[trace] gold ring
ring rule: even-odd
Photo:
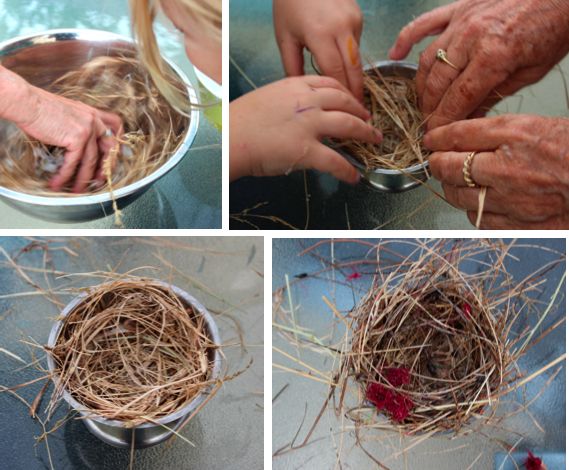
[[[470,152],[466,158],[463,165],[463,177],[468,187],[475,188],[479,186],[472,180],[471,171],[473,160],[477,152]]]
[[[446,51],[443,49],[439,49],[437,50],[436,59],[438,60],[445,63],[453,68],[459,72],[459,68],[456,66],[448,59]]]

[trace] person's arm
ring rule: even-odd
[[[32,98],[29,84],[23,78],[0,65],[0,118],[9,121],[13,122],[17,125],[24,123],[29,119],[29,113],[31,110],[29,105]]]
[[[116,141],[110,134],[117,136],[121,133],[122,125],[120,117],[115,114],[101,111],[81,103],[49,93],[26,82],[23,78],[0,65],[0,118],[13,122],[28,135],[46,144],[65,148],[64,163],[60,170],[50,181],[50,187],[55,191],[61,190],[76,176],[73,186],[73,192],[79,193],[84,191],[92,180],[103,182],[102,163],[109,154]]]
[[[320,77],[312,75],[281,80],[244,95],[230,104],[230,177],[232,181],[244,176],[274,176],[288,174],[293,171],[303,169],[314,169],[331,174],[342,181],[353,184],[359,182],[359,173],[348,161],[331,148],[322,143],[324,138],[353,139],[378,144],[382,138],[381,132],[366,122],[370,116],[369,112],[337,81],[329,77]]]
[[[334,78],[351,91],[358,100],[363,101],[363,71],[360,56],[359,46],[363,25],[363,16],[356,0],[273,0],[273,13],[276,39],[280,50],[285,70],[288,76],[299,76],[304,74],[303,48],[308,49],[312,54],[322,74]]]

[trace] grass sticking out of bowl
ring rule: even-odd
[[[372,123],[374,127],[382,131],[384,138],[380,144],[371,144],[352,140],[339,143],[339,148],[350,155],[363,165],[368,170],[386,169],[395,170],[404,170],[415,165],[424,163],[428,159],[429,152],[422,145],[424,119],[419,108],[415,80],[400,76],[385,76],[375,67],[365,73],[364,80],[364,91],[365,105],[372,115]]]

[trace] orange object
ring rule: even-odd
[[[347,46],[349,57],[351,62],[354,66],[358,65],[359,59],[357,51],[357,48],[353,37],[351,36],[350,36],[347,41]]]

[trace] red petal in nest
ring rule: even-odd
[[[525,463],[526,470],[542,470],[542,460],[534,455],[531,451],[528,451],[528,456]]]
[[[362,275],[358,272],[353,272],[353,273],[347,276],[346,275],[346,280],[349,280],[347,281],[358,279],[362,277]]]
[[[367,388],[366,392],[366,396],[369,401],[375,405],[378,410],[386,410],[394,421],[401,422],[405,420],[414,406],[414,403],[407,397],[388,389],[383,385],[376,383],[370,383]]]
[[[399,387],[410,383],[410,374],[409,369],[400,367],[402,368],[390,368],[384,369],[384,373],[387,380],[391,385],[395,387]]]
[[[414,403],[407,397],[401,394],[395,394],[395,395],[392,401],[388,403],[387,407],[387,411],[391,414],[391,416],[394,421],[401,422],[405,420],[414,406]]]
[[[472,314],[472,308],[469,303],[464,302],[462,306],[462,310],[467,318],[471,318]]]
[[[387,404],[393,400],[393,392],[382,385],[377,383],[370,383],[367,388],[366,392],[366,396],[368,400],[376,406],[378,410],[382,410],[386,408]]]

